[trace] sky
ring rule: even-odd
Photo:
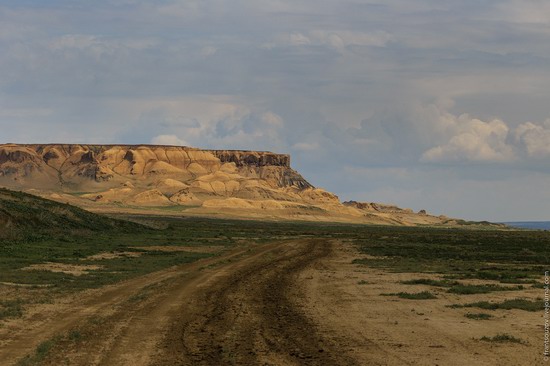
[[[371,0],[203,0],[199,1],[81,0],[0,0],[0,143],[76,143],[179,144],[201,148],[265,150],[291,154],[292,166],[314,185],[329,190],[345,200],[392,203],[404,207],[473,220],[550,220],[550,2],[542,0]]]

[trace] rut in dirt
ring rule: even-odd
[[[299,273],[316,261],[331,254],[331,246],[329,242],[317,239],[312,239],[287,244],[266,254],[261,258],[233,272],[226,278],[207,289],[187,306],[180,322],[174,325],[164,341],[162,354],[155,360],[154,365],[356,365],[354,361],[343,354],[341,345],[335,344],[334,340],[323,337],[318,328],[306,315],[299,303],[301,292],[296,282]]]

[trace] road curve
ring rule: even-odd
[[[177,322],[173,325],[162,343],[163,351],[152,364],[159,365],[354,365],[354,361],[343,355],[336,345],[321,336],[316,325],[309,320],[303,309],[298,304],[300,289],[294,284],[298,274],[318,259],[328,256],[331,252],[331,243],[318,239],[309,239],[284,243],[261,255],[245,259],[229,274],[199,293],[183,308]]]
[[[153,365],[357,365],[355,361],[347,356],[335,337],[327,337],[308,316],[302,300],[303,289],[297,280],[299,274],[320,260],[333,254],[332,242],[314,238],[242,246],[220,256],[169,269],[77,296],[74,301],[67,301],[35,314],[6,333],[0,345],[0,357],[7,365],[15,363],[35,348],[37,344],[75,329],[82,337],[76,340],[64,338],[57,340],[53,349],[40,363],[46,365],[129,365],[138,366]]]

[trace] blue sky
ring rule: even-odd
[[[260,149],[292,154],[292,164],[312,183],[338,194],[343,199],[385,202],[470,219],[505,220],[550,220],[550,2],[529,0],[475,1],[415,0],[362,1],[356,0],[154,1],[124,0],[102,1],[17,1],[0,1],[0,142],[145,143],[181,144],[206,148]]]

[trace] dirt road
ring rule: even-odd
[[[34,354],[33,362],[46,365],[214,365],[457,365],[507,365],[540,364],[541,313],[511,309],[492,313],[492,320],[480,321],[464,317],[469,310],[449,308],[454,303],[465,300],[442,289],[437,290],[437,300],[406,300],[382,295],[406,290],[410,287],[401,281],[429,274],[394,273],[352,264],[358,253],[354,245],[341,241],[310,238],[283,241],[260,245],[244,244],[218,256],[154,273],[100,289],[88,291],[49,305],[38,306],[21,319],[10,321],[0,328],[0,365],[14,365],[27,354]],[[509,332],[522,339],[521,343],[494,343],[481,341],[482,337]],[[501,291],[492,294],[468,295],[468,301],[479,301],[490,296],[491,300],[500,301],[511,295]],[[520,295],[535,299],[541,289],[526,288]]]
[[[53,339],[51,349],[42,364],[103,365],[355,365],[354,361],[343,353],[336,338],[323,336],[318,330],[318,326],[309,319],[300,302],[301,290],[296,281],[299,274],[320,259],[330,255],[332,244],[318,239],[307,239],[238,248],[221,256],[163,271],[102,289],[90,291],[66,302],[44,307],[0,333],[0,359],[7,364],[14,364],[45,340]]]
[[[191,365],[290,365],[296,364],[319,365],[352,365],[353,361],[340,353],[338,346],[318,333],[317,326],[309,320],[297,302],[301,295],[295,284],[296,276],[316,260],[328,256],[331,250],[329,243],[321,240],[311,240],[281,245],[270,251],[245,259],[225,278],[199,293],[191,300],[186,309],[163,342],[164,352],[153,364],[158,365],[186,364]]]

